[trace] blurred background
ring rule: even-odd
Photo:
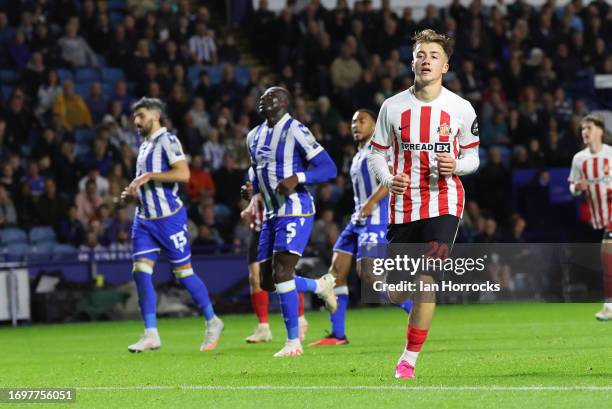
[[[235,0],[231,1],[85,0],[0,0],[0,258],[0,318],[47,321],[128,317],[138,314],[131,283],[130,230],[135,208],[119,204],[118,195],[134,176],[136,152],[142,140],[131,123],[130,105],[142,96],[159,97],[168,103],[168,128],[178,136],[189,158],[192,178],[182,192],[188,211],[195,270],[204,279],[221,311],[248,311],[248,285],[245,253],[250,235],[249,223],[240,219],[239,213],[247,204],[238,195],[250,161],[244,144],[247,132],[262,121],[255,109],[259,98],[269,85],[285,86],[294,96],[292,115],[307,126],[335,161],[340,174],[334,181],[312,188],[317,208],[316,222],[301,273],[318,275],[328,269],[333,244],[353,211],[353,194],[348,170],[356,150],[350,131],[351,114],[360,107],[377,112],[384,99],[413,85],[411,36],[427,27],[455,38],[456,47],[444,86],[472,102],[479,116],[481,165],[478,173],[463,178],[468,200],[457,240],[465,243],[599,242],[602,235],[589,227],[588,205],[570,195],[567,184],[571,157],[582,148],[580,118],[597,110],[612,130],[612,10],[605,0],[585,1],[401,1]],[[552,275],[538,297],[561,300],[571,294],[598,294],[601,288],[599,272],[590,270],[571,277]],[[191,314],[164,261],[156,269],[155,279],[167,314]],[[503,283],[506,298],[519,298],[518,273],[502,260],[503,274],[491,272],[491,277]],[[525,282],[522,296],[533,296]]]

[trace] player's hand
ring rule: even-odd
[[[368,201],[362,207],[360,211],[360,219],[364,219],[371,215],[374,209],[374,205],[370,202]]]
[[[454,158],[450,154],[446,153],[441,153],[436,155],[438,165],[439,175],[442,176],[451,176],[454,172],[456,168],[456,163]]]
[[[575,190],[580,192],[588,190],[588,184],[587,180],[583,179],[577,182],[576,182],[574,186]]]
[[[291,193],[295,188],[298,185],[299,181],[297,175],[293,175],[289,177],[282,180],[278,185],[276,189],[277,192],[282,195],[287,196],[291,194]]]
[[[408,186],[409,180],[409,176],[402,172],[393,176],[392,184],[390,189],[392,193],[400,195],[404,194]]]
[[[150,181],[151,179],[151,173],[145,173],[137,177],[130,183],[126,189],[128,197],[129,196],[131,196],[136,197],[138,192],[139,188]],[[123,193],[122,196],[123,198]]]
[[[252,219],[251,209],[250,208],[246,208],[240,212],[240,215],[241,219],[248,223],[250,223]]]
[[[252,182],[248,181],[242,186],[241,187],[241,197],[246,200],[250,201],[253,194],[253,187]]]

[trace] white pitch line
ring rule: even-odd
[[[229,386],[203,385],[179,385],[175,386],[161,385],[144,385],[140,386],[92,386],[76,387],[77,390],[84,391],[116,391],[177,390],[229,391],[287,391],[330,390],[338,391],[347,390],[359,390],[426,391],[545,391],[612,391],[612,386],[494,386],[401,386],[387,385],[375,386],[371,385],[337,386],[324,385],[320,386],[315,385],[311,386],[291,386],[273,385]]]

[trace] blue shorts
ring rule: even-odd
[[[176,213],[170,216],[157,219],[147,220],[136,216],[132,227],[133,259],[137,259],[144,258],[156,261],[159,251],[163,250],[171,264],[175,267],[183,266],[191,262],[191,251],[189,243],[189,237],[187,225],[187,214],[184,206]]]
[[[264,221],[260,235],[257,256],[257,261],[261,262],[272,258],[273,252],[287,252],[301,256],[308,243],[312,230],[314,216],[289,216],[285,217],[275,217]]]
[[[386,235],[387,226],[380,224],[372,224],[360,225],[350,222],[345,228],[340,235],[334,246],[333,251],[349,254],[358,260],[364,256],[362,247],[369,245],[383,245],[387,244]]]

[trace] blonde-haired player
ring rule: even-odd
[[[478,149],[479,141],[476,114],[470,103],[442,86],[443,75],[449,70],[449,59],[452,54],[452,39],[428,29],[415,34],[414,41],[412,69],[415,75],[414,86],[385,100],[379,113],[375,133],[371,143],[373,148],[368,158],[369,164],[381,183],[390,189],[390,222],[387,234],[391,252],[396,251],[398,243],[429,243],[427,253],[442,258],[448,255],[454,242],[465,200],[465,191],[458,176],[473,173],[479,166]],[[414,378],[414,369],[418,355],[427,337],[435,309],[435,292],[416,293],[414,306],[408,322],[406,347],[396,366],[395,377],[403,379]],[[437,273],[417,272],[415,279],[420,282],[433,283],[440,278]],[[393,162],[392,173],[388,167],[386,157],[388,152]]]

